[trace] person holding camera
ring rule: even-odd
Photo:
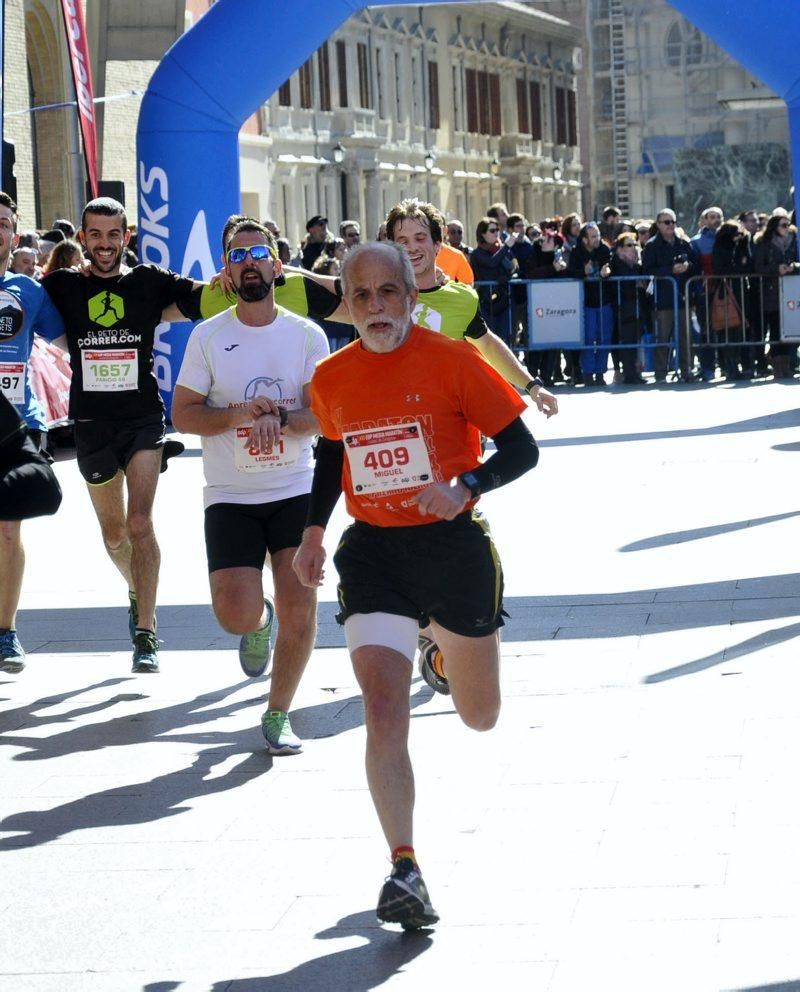
[[[753,257],[755,272],[760,275],[778,277],[795,274],[800,270],[797,258],[798,251],[796,229],[791,225],[789,215],[784,211],[776,210],[769,219],[764,230],[756,235],[753,252]],[[764,278],[762,282],[762,304],[764,332],[769,338],[769,356],[774,378],[792,378],[794,373],[794,361],[797,345],[781,341],[780,294],[779,278]]]
[[[645,243],[642,259],[642,272],[654,278],[653,291],[656,315],[655,327],[656,341],[666,346],[654,348],[654,366],[656,383],[666,381],[671,348],[665,345],[672,340],[677,315],[685,294],[685,286],[688,279],[699,271],[696,255],[689,241],[676,235],[676,213],[667,207],[659,212],[656,219],[657,233]],[[684,337],[679,328],[678,338],[679,344],[680,367],[684,380],[691,376],[691,357],[687,352]],[[672,285],[668,277],[672,277],[677,284],[678,291],[676,300]]]
[[[584,386],[606,386],[605,378],[612,339],[613,323],[612,293],[603,283],[611,274],[611,252],[607,245],[602,241],[598,225],[590,221],[582,227],[578,242],[570,255],[567,272],[571,278],[585,280],[584,291],[584,332],[585,346],[581,353],[581,368]]]

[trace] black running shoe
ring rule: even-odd
[[[438,653],[441,661],[441,653],[437,644],[428,637],[420,635],[418,639],[418,647],[420,654],[419,671],[424,680],[435,692],[445,695],[450,695],[449,685],[446,678],[438,674],[433,664],[434,657]]]
[[[408,858],[401,858],[394,865],[390,876],[386,879],[380,894],[376,913],[379,920],[386,923],[398,923],[406,930],[413,930],[431,926],[438,922],[439,916],[432,907],[427,888],[417,866]]]
[[[167,439],[161,449],[162,456],[160,473],[164,473],[168,467],[168,462],[170,458],[178,456],[186,449],[183,443],[171,439]]]

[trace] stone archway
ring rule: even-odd
[[[73,200],[67,157],[72,140],[70,115],[61,110],[37,112],[31,115],[31,129],[33,152],[33,176],[36,211],[36,226],[47,229],[56,217],[64,215]],[[60,45],[61,32],[56,30],[53,18],[56,12],[38,0],[32,0],[25,7],[25,30],[31,100],[29,105],[38,106],[64,102],[73,98],[66,88],[63,57]]]

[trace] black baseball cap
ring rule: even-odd
[[[306,228],[307,232],[312,226],[315,226],[321,224],[328,224],[328,218],[320,215],[314,215],[307,221]]]

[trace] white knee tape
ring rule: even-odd
[[[344,628],[347,646],[351,653],[358,648],[368,646],[383,646],[403,654],[412,664],[416,650],[419,628],[417,621],[407,617],[381,612],[366,614],[355,614],[345,619]]]

